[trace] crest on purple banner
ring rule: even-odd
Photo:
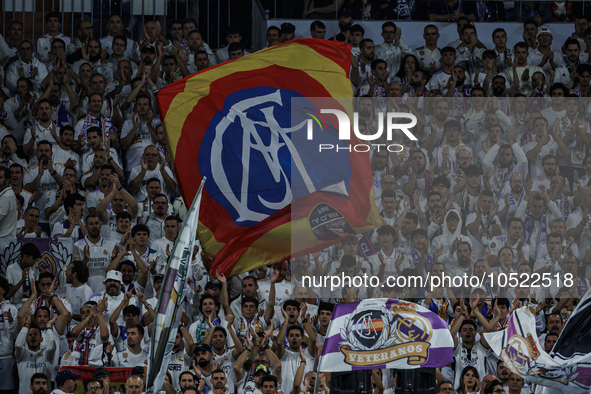
[[[35,244],[39,249],[41,256],[37,266],[40,271],[48,271],[55,275],[65,270],[72,260],[72,249],[73,245],[71,238],[62,238],[58,239],[44,238],[23,238],[21,239],[11,238],[0,239],[0,273],[5,275],[7,267],[12,264],[20,261],[22,244],[30,243]]]
[[[334,372],[378,368],[412,369],[422,367],[440,367],[452,362],[453,340],[446,323],[434,313],[419,305],[410,302],[386,299],[368,299],[359,302],[336,305],[327,334],[319,369],[324,372]]]
[[[496,355],[505,362],[506,366],[513,372],[518,374],[528,382],[548,387],[573,394],[577,393],[588,393],[591,386],[591,345],[588,340],[591,335],[591,317],[589,313],[591,306],[591,292],[588,292],[581,301],[565,326],[553,349],[551,354],[546,353],[540,344],[535,330],[535,318],[530,311],[523,307],[514,312],[506,329],[495,333],[484,333],[485,338]]]

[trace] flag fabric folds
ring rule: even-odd
[[[563,329],[550,354],[546,353],[543,345],[539,342],[535,327],[535,318],[531,312],[524,307],[515,311],[511,317],[507,329],[497,332],[484,334],[495,355],[504,361],[506,366],[513,372],[520,375],[525,381],[546,387],[543,392],[550,393],[567,392],[571,394],[588,393],[591,386],[591,291],[588,291],[580,302]]]
[[[345,304],[336,304],[323,347],[319,368],[320,372],[338,372],[369,369],[414,369],[424,367],[442,367],[452,362],[453,352],[453,340],[447,324],[438,316],[422,306],[402,300],[382,299],[367,299],[362,301]]]
[[[311,39],[298,39],[209,68],[170,85],[160,91],[157,97],[180,189],[185,201],[191,201],[197,190],[196,178],[208,177],[204,190],[198,233],[200,244],[207,255],[215,256],[211,272],[218,270],[227,276],[239,274],[257,267],[285,260],[291,256],[322,249],[336,242],[340,236],[362,233],[381,224],[373,198],[371,165],[368,152],[356,165],[350,162],[347,153],[340,152],[338,162],[325,155],[315,161],[312,150],[294,144],[293,133],[306,134],[306,127],[294,128],[291,122],[292,99],[311,98],[352,98],[353,94],[349,75],[351,64],[350,46],[345,43]],[[347,234],[340,231],[343,221],[335,220],[325,226],[314,226],[314,211],[330,210],[347,220]],[[292,249],[292,230],[301,236],[302,246]],[[315,234],[327,230],[333,238],[327,240]],[[306,187],[297,189],[293,184],[303,179]],[[343,192],[334,194],[335,185]],[[295,164],[295,156],[304,158]]]
[[[156,313],[150,345],[149,359],[146,385],[148,394],[157,393],[161,391],[177,333],[181,314],[180,306],[185,296],[185,288],[188,278],[187,274],[192,258],[200,207],[204,178],[189,209],[187,217],[176,239],[166,270],[156,308]]]

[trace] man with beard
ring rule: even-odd
[[[213,376],[213,373],[216,369],[212,362],[213,354],[210,346],[201,343],[195,347],[194,351],[194,355],[192,359],[185,359],[185,366],[193,369],[197,376],[201,376],[205,381],[206,385],[211,388],[211,380]],[[220,370],[222,373],[224,372]]]
[[[124,298],[124,293],[120,291],[124,284],[121,272],[112,270],[107,272],[106,277],[103,282],[106,289],[92,296],[89,301],[97,302],[105,298],[107,302],[107,309],[105,309],[104,314],[105,321],[108,322],[115,309],[120,305]],[[135,296],[132,296],[130,300],[130,305],[137,305],[137,300]],[[123,319],[120,315],[118,322],[119,326],[123,324]]]
[[[492,78],[491,86],[492,88],[492,97],[494,98],[501,99],[499,104],[504,103],[507,99],[507,95],[505,94],[506,88],[506,78],[502,75],[497,75]],[[505,106],[506,110],[508,108]]]
[[[56,164],[60,164],[67,168],[74,167],[77,173],[80,173],[80,161],[78,153],[74,152],[71,148],[74,138],[74,127],[67,125],[60,128],[59,133],[59,137],[57,140],[57,144],[53,148],[53,159]],[[51,131],[53,135],[55,139],[55,127]]]
[[[41,61],[34,57],[34,52],[32,43],[27,40],[20,41],[18,52],[19,58],[7,66],[5,77],[5,86],[9,89],[12,94],[17,93],[17,83],[20,78],[27,78],[36,90],[41,90],[41,84],[48,74],[47,68]]]
[[[75,127],[75,139],[72,144],[72,149],[78,151],[82,150],[82,153],[89,151],[90,147],[88,139],[88,132],[91,127],[97,127],[102,130],[102,138],[103,146],[107,146],[107,140],[112,140],[117,137],[117,135],[113,121],[104,116],[102,112],[104,102],[102,93],[91,93],[88,99],[89,105],[89,111],[87,115],[78,121]]]
[[[549,154],[544,156],[542,160],[543,175],[537,177],[533,179],[532,191],[536,192],[540,192],[545,188],[549,194],[553,194],[551,189],[553,178],[560,175],[557,173],[558,169],[558,164],[556,156]],[[567,184],[568,180],[565,180],[565,185],[569,191],[571,187]]]
[[[74,393],[77,387],[77,383],[76,380],[80,379],[81,375],[74,374],[73,372],[67,370],[63,371],[60,371],[57,375],[55,379],[57,388],[53,390],[51,394],[70,394]]]
[[[546,332],[540,335],[539,338],[540,343],[544,343],[547,335],[552,334],[559,336],[564,328],[564,322],[560,314],[561,313],[551,313],[546,316]]]
[[[463,277],[464,275],[468,276],[472,275],[475,268],[475,264],[472,258],[472,246],[470,242],[466,241],[462,241],[457,244],[456,251],[457,249],[456,255],[457,265],[450,265],[449,267],[445,267],[445,271],[449,276],[454,277],[459,276]],[[459,295],[459,290],[457,293],[454,289],[454,293]],[[462,287],[461,290],[465,290]]]
[[[62,176],[64,167],[62,165],[53,163],[52,154],[52,145],[47,140],[39,141],[37,149],[37,160],[39,164],[30,167],[25,174],[24,179],[24,188],[31,193],[37,193],[37,199],[34,204],[41,211],[40,226],[46,233],[49,233],[49,220],[45,216],[44,210],[48,200],[48,196],[51,191],[57,191],[62,186],[63,182]]]
[[[452,120],[453,118],[449,116],[450,112],[450,100],[440,99],[436,101],[434,114],[426,121],[421,139],[421,147],[429,152],[435,147],[441,145],[444,139],[444,125],[448,120]]]
[[[39,119],[37,124],[27,129],[24,136],[23,143],[23,149],[25,154],[31,157],[30,162],[31,165],[38,164],[36,157],[36,151],[39,141],[49,141],[53,145],[57,144],[57,130],[56,126],[51,120],[53,113],[50,103],[47,99],[41,99],[37,106],[37,114]]]
[[[17,365],[19,380],[23,382],[29,381],[35,374],[40,373],[51,375],[53,367],[53,360],[56,349],[56,343],[53,336],[52,327],[53,320],[49,322],[48,329],[46,336],[47,340],[47,344],[42,350],[41,345],[44,340],[38,327],[31,324],[31,311],[28,309],[25,326],[21,330],[15,342],[16,353],[15,357]],[[19,389],[19,394],[29,394],[29,389],[22,383]]]
[[[358,85],[356,85],[358,88],[366,84],[369,84],[368,75],[371,75],[371,65],[375,57],[374,44],[371,39],[365,39],[360,42],[359,47],[360,51],[358,56],[355,57],[356,61],[357,61],[360,80]]]
[[[94,73],[103,75],[107,83],[113,81],[114,75],[112,64],[106,61],[108,55],[106,51],[102,49],[100,40],[96,38],[89,39],[88,45],[81,49],[83,59],[78,61],[71,66],[74,72],[78,73],[82,64],[88,63],[92,68]]]
[[[80,260],[87,264],[89,271],[89,275],[88,284],[95,293],[101,290],[101,284],[102,280],[105,276],[107,267],[112,259],[118,254],[118,248],[115,243],[101,236],[101,222],[97,215],[92,214],[87,217],[86,222],[87,235],[85,237],[74,244],[73,252],[74,260]]]
[[[109,17],[107,27],[108,35],[100,39],[101,47],[109,53],[110,55],[113,54],[113,47],[116,37],[123,37],[122,34],[124,29],[124,25],[121,16],[115,13]],[[129,38],[126,38],[126,48],[124,53],[124,57],[130,59],[135,62],[139,60],[137,48],[137,43]]]
[[[350,29],[354,23],[352,10],[345,8],[338,12],[338,23],[339,31],[336,35],[336,41],[346,42],[350,42]],[[319,12],[314,8],[304,12],[305,17],[310,14],[316,19],[321,19],[323,18],[317,17]],[[334,5],[331,5],[332,10],[323,10],[322,12],[328,12],[332,11],[332,15],[334,15]],[[329,40],[335,40],[332,36]]]
[[[410,93],[405,93],[404,96],[407,97],[413,96],[414,97],[426,97],[430,92],[425,88],[431,77],[429,73],[423,70],[417,70],[413,75],[410,81],[410,85],[412,89]]]
[[[90,39],[94,37],[94,33],[92,24],[90,20],[79,20],[77,23],[76,32],[77,37],[74,38],[68,48],[69,55],[68,53],[67,57],[65,51],[60,55],[65,59],[68,64],[72,64],[82,59],[82,50],[87,44]],[[53,52],[53,44],[56,40],[52,40],[52,50]],[[50,54],[54,55],[51,51]]]
[[[127,330],[127,347],[113,355],[107,351],[107,356],[109,357],[111,366],[116,367],[127,367],[146,366],[148,362],[149,354],[142,348],[144,336],[144,328],[138,324],[129,325],[128,323],[126,330]]]
[[[470,97],[470,92],[471,86],[466,84],[465,85],[466,77],[466,71],[463,66],[459,65],[455,65],[452,71],[452,78],[448,80],[446,97],[461,98],[465,98]],[[463,110],[464,100],[454,100],[454,114],[456,111],[456,102],[460,105]],[[461,113],[456,114],[460,115]]]
[[[522,174],[522,179],[527,176],[528,170],[528,162],[525,154],[517,140],[516,129],[512,126],[508,131],[509,144],[503,144],[502,134],[496,134],[496,140],[493,146],[486,153],[482,161],[483,167],[489,167],[489,178],[491,182],[492,189],[498,200],[506,195],[511,191],[512,187],[510,180],[513,174]],[[501,126],[496,125],[492,127],[500,128]]]
[[[208,45],[203,39],[201,34],[198,30],[194,30],[189,33],[187,40],[187,44],[189,51],[189,59],[188,64],[193,64],[195,60],[195,56],[198,51],[206,51],[210,64],[213,65],[217,64],[217,61],[215,55]]]
[[[48,380],[47,376],[43,373],[35,373],[30,380],[30,394],[47,394],[48,390]]]
[[[15,164],[19,165],[22,168],[27,166],[26,160],[18,158],[16,154],[17,148],[17,143],[16,138],[12,135],[6,134],[2,139],[0,154],[0,165],[8,168]]]
[[[168,215],[169,206],[168,202],[168,198],[164,194],[160,193],[155,196],[153,201],[154,209],[147,217],[142,217],[142,222],[149,228],[150,232],[150,236],[149,243],[151,244],[158,239],[162,238],[165,234],[164,231],[165,219]],[[163,256],[168,254],[164,253]]]
[[[392,174],[384,174],[381,179],[380,183],[380,187],[376,188],[374,185],[374,194],[376,205],[379,211],[382,209],[381,204],[381,194],[387,190],[394,191],[397,195],[401,193],[401,191],[397,189],[397,185],[396,177]],[[400,196],[401,197],[404,195]]]

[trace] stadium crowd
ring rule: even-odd
[[[524,305],[534,314],[540,342],[549,353],[579,300],[588,290],[591,258],[591,132],[590,128],[591,32],[588,20],[580,18],[563,28],[575,30],[566,42],[553,42],[552,32],[538,16],[523,23],[523,41],[508,49],[506,31],[497,28],[491,37],[479,37],[472,22],[481,18],[479,8],[469,13],[442,1],[442,9],[432,11],[429,18],[437,23],[456,21],[458,40],[440,43],[437,24],[424,27],[425,46],[410,49],[401,38],[401,29],[392,22],[383,23],[381,43],[364,38],[363,23],[354,23],[355,12],[347,8],[340,11],[338,40],[351,43],[351,77],[362,134],[375,134],[378,111],[405,111],[417,115],[416,141],[402,134],[375,141],[371,156],[376,203],[384,225],[368,236],[377,253],[364,258],[357,237],[349,237],[326,250],[228,278],[209,271],[211,259],[195,248],[183,312],[164,388],[167,393],[311,393],[318,378],[319,392],[330,393],[330,375],[314,372],[335,304],[367,297],[405,298],[426,306],[448,323],[455,342],[454,363],[437,371],[438,392],[514,394],[538,392],[496,358],[482,334],[504,329],[513,311]],[[138,42],[124,36],[122,18],[114,13],[108,20],[108,36],[96,38],[90,21],[78,21],[75,38],[62,34],[60,13],[46,14],[46,34],[34,43],[23,39],[23,24],[13,21],[0,43],[3,82],[0,94],[0,238],[72,238],[74,259],[67,267],[65,284],[40,267],[40,252],[36,244],[23,242],[20,261],[9,266],[0,281],[0,393],[38,394],[74,392],[76,376],[59,366],[95,366],[94,378],[84,383],[88,394],[111,393],[108,367],[138,367],[126,384],[127,393],[142,394],[155,309],[169,255],[187,210],[179,196],[167,143],[154,98],[160,89],[184,77],[230,59],[246,56],[239,30],[227,29],[227,46],[214,51],[204,42],[194,20],[173,21],[165,33],[158,22],[147,21]],[[380,276],[475,275],[489,278],[483,285],[428,289],[407,287],[318,289],[301,286],[303,277],[339,274]],[[537,288],[521,280],[516,285],[500,286],[498,278],[512,274],[547,275],[558,280]],[[392,370],[373,370],[374,394],[392,393],[396,379]],[[267,40],[270,47],[295,38],[293,24],[268,28]],[[313,38],[325,39],[326,26],[315,20],[309,29]],[[404,145],[400,153],[377,148],[378,143]]]

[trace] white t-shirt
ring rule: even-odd
[[[294,352],[290,350],[285,350],[285,355],[281,358],[282,374],[282,384],[285,394],[291,394],[293,387],[295,375],[300,365],[300,357],[299,352]],[[306,366],[304,371],[304,375],[314,369],[314,358],[310,354],[307,347],[303,352],[304,356],[306,359]]]
[[[119,367],[132,368],[138,366],[147,366],[149,357],[149,353],[142,349],[137,355],[133,354],[127,347],[121,351],[117,352],[113,357],[111,361],[111,365],[115,367]]]
[[[140,190],[134,194],[134,197],[138,203],[145,200],[148,196],[146,189],[147,181],[152,178],[156,178],[160,180],[160,182],[163,192],[169,196],[169,201],[171,196],[176,190],[168,190],[167,188],[160,170],[160,165],[157,165],[155,169],[151,171],[150,170],[146,171],[141,184]],[[134,166],[132,170],[129,178],[130,182],[134,180],[141,172],[141,166],[138,161],[138,164]],[[165,168],[166,173],[174,180],[174,176],[172,172],[167,165]]]
[[[76,260],[82,260],[84,257],[84,248],[88,245],[90,252],[90,257],[87,264],[89,271],[89,275],[88,284],[95,294],[105,288],[103,282],[105,278],[107,268],[111,261],[111,256],[116,244],[108,239],[101,237],[95,245],[86,237],[74,243],[73,254],[73,258]]]
[[[37,188],[38,198],[33,205],[38,208],[40,212],[40,223],[49,223],[48,218],[45,218],[45,211],[46,201],[50,192],[59,190],[59,185],[51,175],[50,172],[51,169],[45,170],[39,183]],[[39,172],[39,166],[35,165],[27,170],[24,176],[23,184],[25,185],[32,182],[37,176]],[[64,166],[60,164],[54,164],[53,168],[61,177],[63,174]]]

